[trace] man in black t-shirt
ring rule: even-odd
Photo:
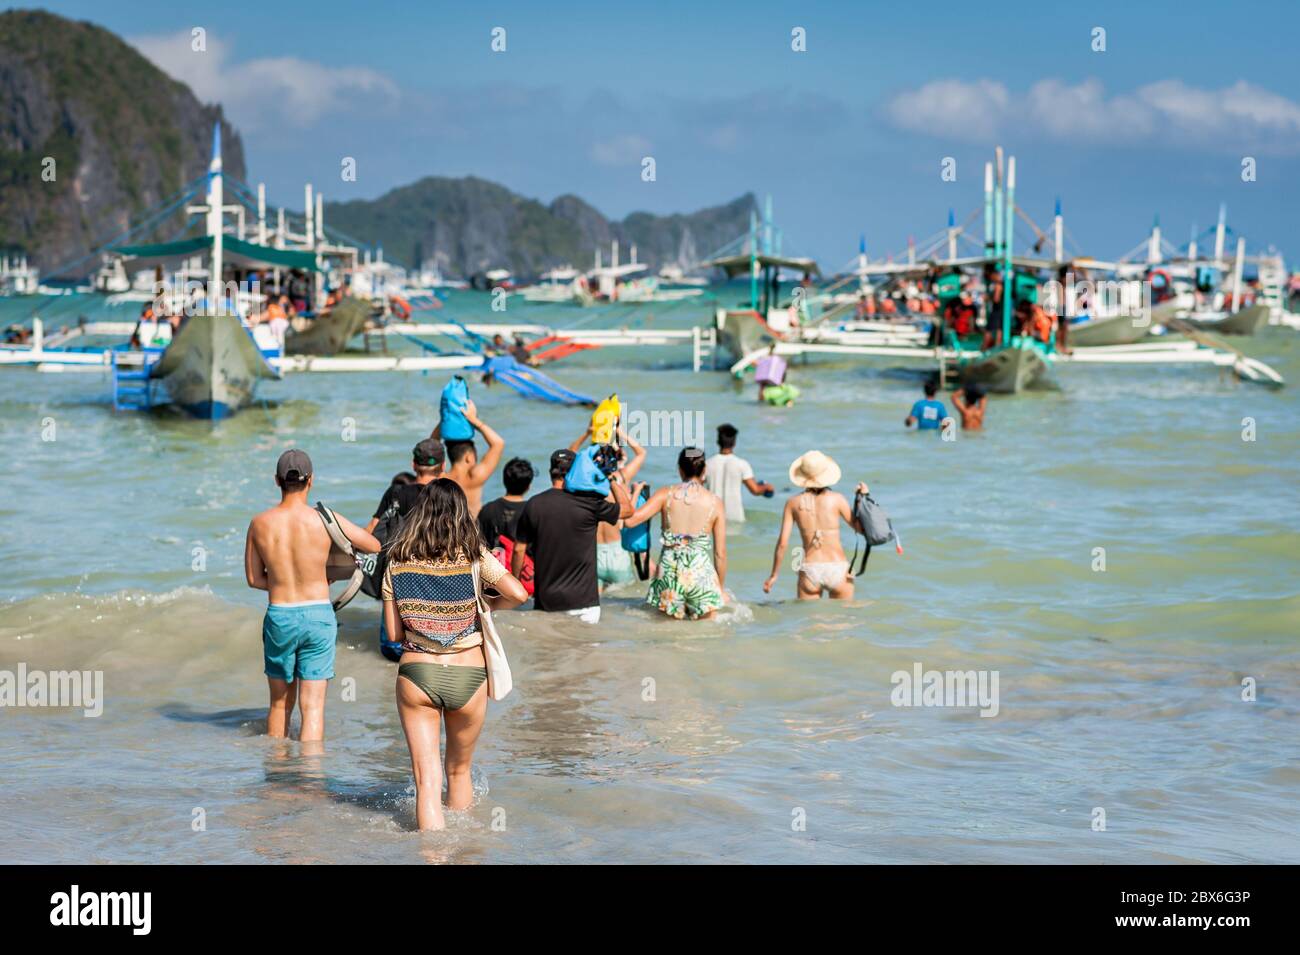
[[[440,441],[427,437],[415,446],[412,453],[412,463],[416,482],[408,484],[391,484],[384,494],[367,528],[372,533],[382,521],[384,526],[381,544],[390,540],[400,524],[401,518],[411,511],[428,485],[443,476],[444,450]],[[381,652],[386,658],[395,661],[400,660],[402,638],[389,641],[381,611],[379,643]]]
[[[529,462],[521,458],[514,458],[507,462],[503,469],[502,476],[506,491],[505,495],[484,505],[477,518],[484,545],[493,552],[505,567],[511,567],[517,522],[525,504],[525,496],[529,491],[534,475],[534,470]],[[533,594],[533,561],[527,558],[523,570],[523,576],[517,577],[529,594]]]
[[[426,438],[417,444],[413,450],[413,469],[415,473],[415,482],[408,484],[391,484],[384,494],[366,529],[372,532],[381,521],[387,519],[389,536],[396,528],[397,522],[391,519],[409,513],[426,486],[443,475],[444,451],[441,442],[432,438]]]
[[[552,454],[550,471],[553,487],[527,500],[517,524],[511,571],[517,576],[522,572],[526,555],[534,558],[534,608],[542,611],[563,612],[589,623],[598,623],[600,616],[599,591],[596,570],[596,529],[600,522],[612,524],[631,515],[634,509],[626,488],[616,477],[610,481],[615,501],[611,502],[595,491],[570,492],[563,489],[564,479],[575,456],[571,450],[563,449]]]
[[[535,473],[531,464],[522,458],[513,458],[505,464],[502,474],[505,495],[484,505],[478,516],[478,522],[485,544],[490,548],[496,546],[501,535],[513,541],[515,534],[515,526],[522,510]]]

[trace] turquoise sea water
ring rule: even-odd
[[[1063,392],[992,398],[987,431],[948,442],[904,431],[901,421],[920,389],[916,375],[842,360],[793,365],[803,398],[793,409],[768,409],[722,372],[691,373],[689,348],[585,351],[549,369],[568,386],[600,397],[616,389],[635,410],[681,413],[693,429],[731,421],[758,476],[785,488],[790,460],[815,446],[842,464],[845,490],[865,479],[901,529],[906,553],[878,549],[852,603],[796,604],[788,566],[771,597],[762,593],[782,501],[748,498],[750,521],[731,531],[729,584],[738,603],[716,623],[672,623],[641,606],[639,586],[610,596],[596,628],[523,612],[500,615],[518,688],[491,712],[477,758],[478,804],[444,834],[416,834],[409,765],[392,698],[394,668],[375,651],[376,605],[364,596],[344,611],[323,755],[264,737],[259,594],[243,585],[242,544],[248,517],[277,498],[270,473],[282,448],[305,446],[316,460],[318,497],[357,520],[367,518],[414,442],[433,427],[442,375],[293,375],[262,390],[267,403],[216,426],[167,414],[113,414],[103,374],[0,369],[0,564],[0,668],[102,670],[105,712],[92,720],[73,710],[0,709],[0,818],[25,838],[6,840],[0,861],[960,862],[1299,862],[1300,672],[1300,337],[1284,328],[1239,343],[1289,378],[1281,393],[1236,384],[1205,368],[1062,367]],[[473,385],[481,412],[535,467],[581,432],[585,414]],[[928,669],[998,672],[999,712],[891,705],[892,673]],[[511,304],[509,320],[684,326],[709,318],[709,303],[602,313]],[[671,479],[677,447],[653,447],[644,476],[656,485]],[[487,297],[461,293],[448,308],[463,319],[488,319]]]

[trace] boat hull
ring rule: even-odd
[[[739,358],[771,342],[773,338],[758,320],[756,311],[719,310],[717,321],[718,343],[735,358]]]
[[[1050,360],[1039,347],[1024,339],[1018,339],[1009,344],[995,349],[960,365],[955,372],[962,385],[977,384],[989,392],[1000,394],[1015,394],[1028,389],[1044,389],[1053,390],[1057,389]]]
[[[340,301],[329,313],[315,319],[309,327],[301,332],[289,332],[285,339],[285,353],[290,354],[325,356],[336,355],[343,351],[351,339],[363,331],[370,314],[370,307],[359,299],[350,296]]]
[[[172,403],[194,417],[209,420],[219,420],[233,415],[252,401],[258,380],[278,377],[236,315],[196,315],[185,320],[153,369],[153,377],[162,381]]]
[[[1269,305],[1260,303],[1237,311],[1221,319],[1205,320],[1189,318],[1183,320],[1190,326],[1199,330],[1229,335],[1254,336],[1269,320]]]
[[[1139,318],[1135,327],[1135,317],[1128,315],[1118,315],[1105,318],[1096,318],[1068,327],[1069,347],[1100,347],[1135,343],[1148,336],[1153,323],[1149,321],[1144,322]]]

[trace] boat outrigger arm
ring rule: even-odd
[[[1211,339],[1206,341],[1163,341],[1077,349],[1067,354],[1057,353],[1051,356],[1051,363],[1119,364],[1126,365],[1210,365],[1231,370],[1239,380],[1275,388],[1283,387],[1286,381],[1276,370],[1262,362]],[[960,361],[964,354],[959,350],[926,348],[902,345],[865,345],[836,343],[829,340],[820,342],[775,342],[776,354],[787,356],[810,354],[875,357],[930,363]],[[770,351],[770,345],[747,354],[730,367],[730,372],[738,377]],[[992,391],[1007,391],[995,386]]]

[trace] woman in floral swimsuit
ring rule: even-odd
[[[659,489],[625,521],[625,526],[634,527],[662,513],[661,553],[657,575],[651,582],[646,602],[674,619],[709,619],[724,602],[722,593],[726,574],[726,535],[725,510],[720,499],[704,487],[705,451],[690,446],[679,454],[678,467],[683,483]]]

